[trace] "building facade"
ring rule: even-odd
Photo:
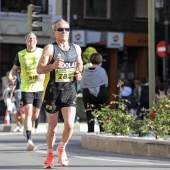
[[[47,44],[53,42],[54,40],[52,33],[52,29],[51,26],[53,22],[60,18],[62,18],[62,0],[56,0],[58,1],[52,0],[53,1],[45,0],[40,1],[36,0],[27,0],[23,1],[17,0],[4,0],[6,1],[1,0],[0,25],[0,49],[1,76],[4,76],[6,71],[10,70],[13,64],[15,56],[17,52],[18,51],[25,48],[25,42],[24,37],[27,32],[28,32],[27,19],[27,8],[28,4],[32,4],[38,6],[42,6],[42,12],[38,15],[42,16],[43,20],[42,22],[38,23],[38,24],[42,26],[42,31],[36,31],[36,35],[38,36],[38,46],[43,47]]]
[[[80,0],[71,0],[70,18],[70,22],[72,27],[72,41],[82,46],[82,50],[83,49],[89,46],[93,46],[103,55],[104,59],[103,66],[107,71],[109,78],[109,97],[110,101],[114,99],[112,94],[118,94],[118,89],[116,85],[120,79],[129,79],[133,83],[134,78],[148,78],[148,9],[148,0],[122,0],[118,1],[114,0]],[[155,0],[155,49],[158,42],[165,39],[164,30],[164,25],[163,23],[164,17],[162,14],[162,7],[161,7],[164,2],[163,0]],[[155,74],[163,79],[163,59],[161,58],[155,53]],[[63,8],[63,12],[66,17],[67,12],[66,8]],[[66,4],[67,0],[65,0]]]
[[[51,23],[62,17],[70,23],[71,30],[70,41],[79,44],[82,48],[82,52],[89,46],[95,47],[99,53],[101,53],[104,58],[103,66],[107,71],[109,79],[109,99],[112,100],[112,94],[116,94],[118,91],[116,85],[119,80],[125,78],[132,81],[135,77],[141,78],[148,77],[148,4],[148,0],[103,0],[29,0],[21,1],[11,0],[1,0],[1,14],[0,34],[1,50],[0,54],[1,62],[1,77],[10,69],[13,64],[16,52],[21,49],[25,48],[24,36],[27,31],[27,4],[41,5],[43,10],[41,15],[43,19],[42,25],[43,29],[42,31],[37,31],[38,41],[38,45],[42,47],[45,45],[54,41],[51,28]],[[159,61],[163,62],[159,57],[155,63],[157,68]],[[162,38],[160,35],[157,41]],[[158,73],[161,75],[162,71]]]

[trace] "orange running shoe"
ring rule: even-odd
[[[58,159],[58,163],[62,166],[67,166],[68,164],[68,160],[67,155],[64,148],[61,148],[59,145],[57,148],[57,153],[59,157]]]
[[[45,168],[53,168],[54,166],[53,162],[54,164],[54,155],[51,153],[50,153],[46,155],[46,159],[43,166]]]

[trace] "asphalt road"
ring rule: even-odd
[[[156,158],[136,156],[116,154],[112,153],[98,151],[88,150],[81,147],[81,137],[84,132],[74,132],[74,133],[67,147],[67,152],[69,160],[69,165],[66,167],[61,167],[57,162],[57,156],[56,152],[54,152],[56,156],[55,159],[55,165],[54,169],[63,170],[146,170],[151,169],[158,170],[170,170],[170,159]],[[31,152],[26,152],[26,140],[21,133],[7,132],[9,133],[0,132],[0,169],[5,170],[20,170],[18,169],[27,170],[36,170],[43,169],[43,163],[45,159],[46,155],[45,133],[32,134],[33,140],[36,146],[35,150]],[[61,138],[61,133],[57,134],[55,149]]]

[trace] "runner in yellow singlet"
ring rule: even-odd
[[[36,33],[30,32],[28,33],[27,33],[25,37],[26,49],[24,49],[18,52],[15,59],[13,68],[12,69],[12,73],[11,84],[13,84],[13,86],[16,79],[17,72],[20,68],[21,72],[20,74],[21,80],[21,85],[22,99],[25,109],[25,116],[24,127],[26,132],[27,142],[27,149],[28,151],[32,151],[34,149],[34,145],[32,139],[31,140],[32,121],[36,120],[39,116],[40,110],[42,103],[42,95],[44,87],[43,86],[44,80],[44,76],[42,73],[41,75],[37,73],[36,69],[43,50],[43,49],[36,47],[37,43],[37,38],[35,34]]]

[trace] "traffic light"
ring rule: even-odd
[[[39,26],[38,23],[41,22],[42,22],[42,17],[37,15],[39,14],[37,13],[40,13],[42,8],[41,6],[37,6],[30,4],[29,4],[27,8],[28,9],[27,12],[28,17],[27,20],[28,25],[28,29],[29,33],[31,31],[42,31],[42,26]]]

